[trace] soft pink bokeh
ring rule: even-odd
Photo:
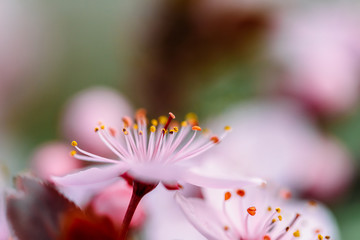
[[[76,159],[69,154],[72,149],[70,145],[59,141],[55,141],[53,142],[49,142],[40,146],[35,150],[31,159],[31,170],[34,175],[41,178],[49,181],[51,176],[62,176],[71,172],[81,167],[82,166],[82,162]]]
[[[110,152],[104,143],[100,139],[97,134],[95,134],[94,129],[100,121],[107,126],[114,127],[121,130],[123,125],[122,117],[127,116],[133,117],[133,112],[132,108],[126,99],[119,93],[111,88],[101,87],[93,87],[78,93],[68,102],[64,109],[62,125],[62,132],[66,139],[70,141],[75,140],[84,148],[96,154],[101,154],[106,155]]]
[[[25,1],[17,0],[0,0],[0,117],[8,111],[13,111],[13,108],[21,106],[21,103],[33,94],[41,89],[40,84],[41,75],[51,68],[51,64],[55,58],[51,55],[56,52],[55,49],[49,49],[50,45],[50,36],[46,35],[52,30],[47,29],[45,17],[40,10],[34,4],[30,4]]]
[[[112,220],[114,224],[120,227],[122,223],[124,217],[132,194],[132,187],[129,186],[126,181],[120,180],[105,189],[99,194],[92,199],[89,206],[93,209],[95,213],[101,216],[107,216]],[[137,208],[130,224],[130,228],[137,228],[141,227],[144,222],[146,218],[145,211],[141,202]]]
[[[353,176],[353,162],[347,150],[337,141],[321,134],[299,106],[294,103],[283,101],[270,101],[264,102],[255,102],[234,107],[210,124],[215,127],[222,123],[231,125],[233,130],[218,147],[213,149],[205,158],[213,159],[208,167],[214,171],[225,172],[231,175],[242,174],[261,177],[269,181],[273,181],[281,186],[288,187],[300,193],[311,193],[313,197],[331,201],[342,195],[349,186]]]
[[[327,115],[333,115],[346,112],[352,109],[359,98],[360,84],[360,72],[358,67],[360,64],[360,31],[358,27],[360,23],[360,18],[357,10],[350,10],[343,7],[337,8],[328,6],[309,10],[290,11],[285,15],[279,15],[277,28],[275,28],[272,37],[271,51],[274,58],[280,65],[282,70],[282,76],[277,76],[277,80],[282,79],[280,84],[283,91],[300,99],[311,109],[319,113]]]

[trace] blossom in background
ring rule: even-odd
[[[257,185],[263,183],[262,179],[254,178],[243,178],[239,177],[230,179],[209,176],[199,170],[195,161],[186,161],[208,150],[219,143],[230,128],[225,126],[225,133],[221,137],[202,135],[197,138],[201,129],[200,127],[190,123],[194,121],[183,121],[180,125],[173,121],[176,117],[170,112],[168,118],[164,116],[159,118],[159,121],[155,119],[151,120],[151,126],[148,130],[147,123],[148,121],[145,115],[145,111],[141,109],[136,113],[136,124],[128,117],[123,118],[124,128],[119,132],[115,129],[101,124],[95,128],[95,132],[103,142],[117,157],[116,159],[103,157],[88,152],[79,147],[77,142],[73,140],[72,145],[77,149],[72,152],[75,158],[86,161],[105,164],[106,166],[92,168],[62,177],[53,177],[54,182],[60,187],[95,186],[102,187],[116,181],[121,176],[131,180],[152,184],[156,184],[161,182],[170,189],[176,189],[179,187],[178,182],[186,182],[197,186],[218,187],[231,187],[247,185]]]
[[[71,151],[71,147],[64,143],[59,141],[46,143],[40,146],[35,150],[31,159],[31,172],[36,176],[44,180],[50,180],[50,176],[62,176],[67,174],[81,167],[81,162],[74,158],[68,153]]]
[[[233,191],[205,190],[205,200],[193,198],[185,198],[179,192],[174,196],[189,221],[196,227],[198,231],[208,239],[220,239],[224,240],[247,239],[261,240],[286,239],[304,239],[308,240],[319,239],[339,239],[336,225],[331,215],[325,207],[313,201],[307,202],[294,201],[288,192],[282,192],[282,197],[275,197],[270,190],[265,187],[257,187],[259,188],[239,189]]]
[[[124,180],[122,181],[120,180],[106,188],[92,198],[85,208],[91,209],[95,213],[99,216],[106,216],[111,219],[115,226],[120,227],[121,225],[131,197],[132,191],[132,187]],[[140,228],[144,223],[146,219],[145,208],[141,203],[138,207],[130,224],[130,228],[136,229]]]
[[[276,79],[281,79],[280,88],[286,93],[296,97],[306,104],[309,108],[319,113],[327,115],[333,115],[345,113],[353,108],[359,98],[360,81],[359,80],[360,73],[358,67],[360,63],[360,32],[358,28],[360,21],[357,11],[346,5],[340,6],[328,6],[324,6],[320,8],[292,11],[279,16],[277,25],[273,32],[271,39],[270,49],[272,57],[281,65],[283,76]]]
[[[225,172],[230,175],[236,175],[240,174],[260,177],[291,189],[297,194],[310,193],[312,197],[326,201],[332,201],[340,197],[348,189],[354,174],[353,167],[354,163],[346,149],[332,137],[322,135],[300,106],[287,100],[269,100],[265,102],[259,101],[233,107],[227,111],[220,117],[214,120],[214,125],[210,121],[210,126],[216,129],[217,123],[226,120],[233,126],[233,132],[224,140],[223,144],[204,155],[204,167],[210,168],[212,171]],[[217,160],[219,158],[223,159],[220,164]]]
[[[85,148],[96,154],[108,154],[112,152],[102,143],[99,137],[94,134],[91,130],[97,122],[101,121],[117,128],[121,128],[121,121],[118,120],[124,116],[133,114],[132,108],[129,102],[118,92],[110,88],[98,86],[86,89],[78,93],[68,101],[63,111],[61,125],[61,131],[66,140],[70,140],[77,139],[81,144]]]

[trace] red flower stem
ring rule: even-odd
[[[129,230],[129,226],[134,214],[137,207],[143,197],[157,186],[157,184],[147,184],[135,181],[133,181],[133,190],[130,202],[129,203],[121,228],[119,238],[119,240],[126,240],[126,237]]]

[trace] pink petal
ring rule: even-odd
[[[148,214],[148,218],[142,231],[147,240],[158,240],[181,239],[202,240],[206,240],[206,239],[186,218],[179,206],[174,200],[174,192],[167,191],[164,187],[160,185],[145,198],[144,199],[144,203]]]
[[[184,174],[183,179],[183,181],[200,187],[215,188],[238,188],[246,186],[255,186],[265,184],[267,183],[263,180],[259,178],[255,178],[237,177],[230,177],[228,178],[212,176],[207,176],[202,173],[200,173],[192,171],[188,171]]]
[[[3,194],[3,193],[0,188],[0,239],[9,239],[10,237],[10,235],[8,223],[5,212],[5,200]]]
[[[123,162],[118,162],[120,163],[110,165],[105,167],[94,167],[61,177],[53,177],[51,178],[56,185],[63,186],[77,186],[93,184],[110,180],[118,177],[129,169],[129,165]]]
[[[83,185],[75,185],[61,186],[57,186],[58,190],[65,196],[76,204],[77,206],[82,207],[86,206],[92,198],[92,197],[101,192],[109,186],[118,181],[122,179],[116,177],[115,178],[111,178],[105,181],[101,181],[101,182]]]
[[[131,166],[131,168],[128,173],[130,175],[138,180],[146,182],[157,182],[162,181],[167,183],[171,185],[172,184],[176,184],[177,182],[181,177],[181,176],[184,172],[184,168],[182,167],[171,164],[148,163],[148,164],[144,163],[142,164],[135,164]]]
[[[229,225],[224,222],[226,221],[221,221],[222,216],[209,207],[204,200],[193,198],[188,199],[184,197],[178,192],[175,195],[175,199],[180,206],[183,212],[187,218],[193,225],[196,229],[208,239],[212,239],[216,240],[221,239],[230,239],[225,233],[224,226]]]

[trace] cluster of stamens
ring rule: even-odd
[[[221,141],[225,135],[230,129],[230,127],[225,127],[225,132],[221,137],[215,136],[208,137],[207,131],[204,131],[203,137],[195,139],[197,133],[202,131],[202,128],[198,126],[197,120],[195,116],[191,115],[184,121],[180,123],[174,120],[176,116],[170,112],[168,117],[161,116],[157,119],[153,119],[150,121],[146,118],[146,114],[145,110],[141,109],[136,112],[135,122],[129,117],[122,118],[123,124],[122,134],[120,134],[113,128],[108,128],[101,123],[95,128],[95,132],[97,133],[104,144],[121,160],[128,162],[133,162],[142,163],[146,162],[173,163],[196,156],[206,151]],[[99,156],[88,152],[78,147],[77,141],[73,141],[72,145],[77,149],[71,152],[71,155],[81,160],[106,163],[116,163],[117,159],[111,159]],[[148,127],[149,121],[151,125]]]
[[[226,203],[235,195],[239,198],[241,208],[244,207],[243,199],[246,195],[244,190],[238,189],[234,195],[230,192],[226,192],[224,196],[223,211],[229,225],[225,225],[223,229],[229,237],[229,239],[236,239],[245,240],[250,239],[273,240],[295,239],[301,236],[300,230],[295,228],[298,221],[300,217],[300,214],[296,213],[292,220],[287,224],[285,228],[278,230],[274,231],[276,227],[275,226],[277,223],[283,221],[283,217],[281,214],[281,210],[279,207],[275,208],[268,206],[266,210],[264,209],[266,213],[263,217],[260,222],[257,223],[256,233],[250,233],[249,228],[249,218],[254,217],[257,213],[257,209],[255,206],[251,206],[246,209],[247,214],[240,216],[241,222],[236,224],[228,215],[226,207]],[[330,239],[330,236],[324,236],[320,234],[320,230],[316,229],[314,233],[314,237],[319,240]],[[244,212],[245,208],[241,210],[241,214]]]

